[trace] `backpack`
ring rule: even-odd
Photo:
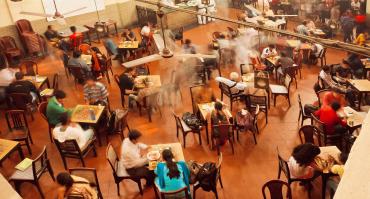
[[[197,175],[197,179],[201,188],[205,191],[211,191],[215,186],[216,181],[217,169],[216,164],[212,162],[205,162],[199,170],[198,174]]]
[[[195,114],[189,112],[185,112],[182,117],[182,120],[192,129],[199,129],[201,125],[201,122],[200,121]]]

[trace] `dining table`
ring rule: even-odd
[[[157,160],[149,160],[149,170],[154,170],[156,167],[158,162],[162,161],[162,151],[166,149],[172,150],[171,151],[172,153],[175,161],[185,161],[185,159],[182,148],[181,143],[177,142],[176,143],[172,143],[160,144],[150,145],[148,149],[148,153],[152,151],[157,151],[159,152],[161,157]]]
[[[0,184],[1,198],[8,199],[22,199],[22,197],[16,191],[5,177],[0,173]]]
[[[362,126],[362,124],[365,118],[367,113],[354,110],[354,109],[348,106],[344,107],[337,112],[340,117],[346,119],[346,122],[351,134],[352,134],[353,131]]]
[[[359,98],[358,109],[359,111],[361,107],[361,103],[362,101],[363,95],[368,95],[366,94],[370,93],[370,81],[367,79],[350,79],[352,80],[348,80],[348,82],[355,90],[359,92]]]
[[[99,105],[84,105],[78,104],[73,110],[71,116],[71,121],[77,123],[92,124],[97,124],[102,115],[103,112],[105,108],[105,106]]]
[[[18,151],[20,158],[21,159],[23,160],[24,159],[24,155],[20,144],[19,142],[5,139],[0,139],[0,163],[1,163],[11,154],[16,150]]]
[[[50,88],[50,84],[49,80],[47,76],[43,76],[37,75],[35,76],[24,76],[24,78],[22,79],[26,80],[31,81],[35,86],[38,91],[41,91],[42,87],[46,84],[48,88]]]
[[[131,50],[139,48],[139,41],[121,41],[123,42],[119,42],[118,46],[118,50],[119,49]]]

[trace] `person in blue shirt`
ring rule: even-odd
[[[185,187],[188,187],[188,191],[190,191],[190,187],[189,182],[190,172],[185,162],[181,161],[175,162],[173,161],[174,157],[170,149],[165,149],[162,153],[162,155],[164,162],[159,162],[155,170],[157,177],[155,180],[155,183],[160,192],[169,192],[176,191]],[[186,193],[182,192],[175,195],[170,195],[174,198],[184,198],[185,194]]]

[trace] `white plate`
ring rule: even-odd
[[[147,159],[151,161],[155,161],[159,159],[160,157],[160,152],[158,151],[150,151],[149,153],[148,151],[147,158]]]

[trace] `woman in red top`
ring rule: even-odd
[[[330,135],[335,134],[340,134],[345,133],[346,129],[345,127],[346,125],[346,121],[341,119],[337,114],[337,112],[340,108],[341,107],[339,103],[338,102],[334,102],[329,106],[322,106],[319,110],[315,112],[315,116],[317,116],[319,120],[325,124],[325,133]]]

